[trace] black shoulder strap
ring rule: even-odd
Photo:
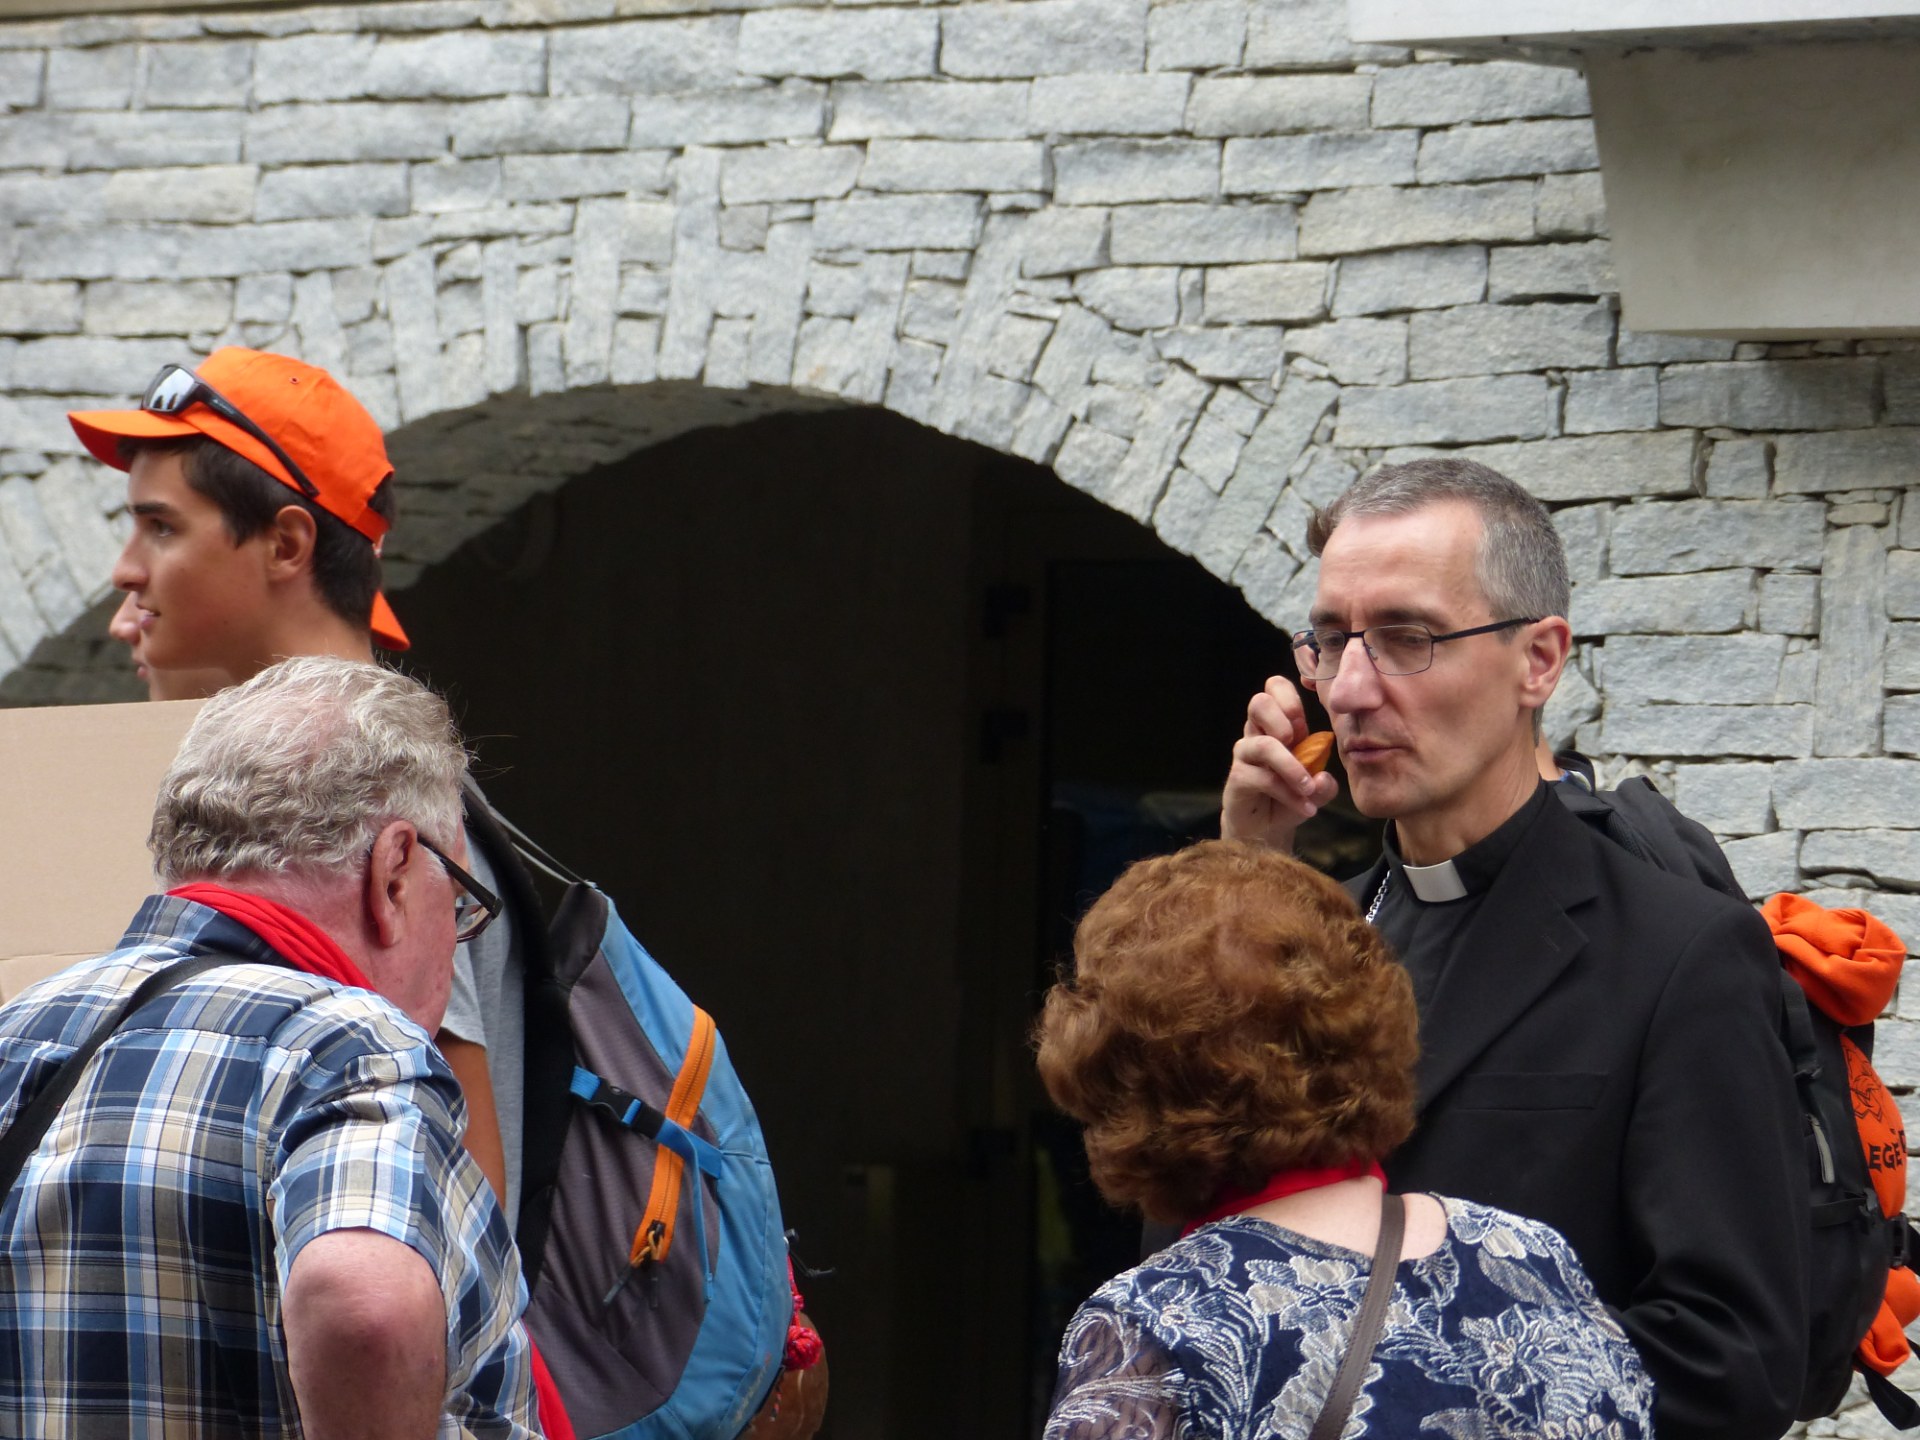
[[[1383,1192],[1380,1228],[1372,1268],[1348,1346],[1325,1404],[1309,1434],[1309,1440],[1336,1440],[1341,1435],[1379,1340],[1390,1301],[1404,1233],[1404,1204],[1401,1195]]]
[[[0,1141],[0,1199],[10,1192],[25,1164],[77,1084],[88,1062],[117,1030],[152,1000],[200,972],[223,965],[243,962],[238,956],[206,955],[183,959],[148,976],[113,1014],[100,1022],[84,1042],[72,1052],[37,1095],[20,1110]]]

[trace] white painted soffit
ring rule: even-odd
[[[1351,33],[1356,41],[1523,53],[1547,50],[1578,50],[1648,44],[1679,46],[1796,40],[1868,38],[1887,35],[1920,35],[1920,4],[1873,3],[1869,0],[1349,0]]]

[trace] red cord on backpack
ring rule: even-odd
[[[801,1323],[798,1317],[804,1306],[804,1298],[798,1290],[794,1275],[792,1262],[790,1257],[788,1261],[789,1282],[795,1318],[790,1324],[787,1334],[782,1363],[784,1370],[807,1370],[818,1364],[824,1353],[823,1340],[811,1326]]]

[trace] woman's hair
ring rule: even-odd
[[[1040,1075],[1056,1105],[1083,1122],[1092,1179],[1112,1204],[1136,1206],[1153,1220],[1181,1222],[1207,1210],[1228,1189],[1256,1190],[1277,1169],[1380,1159],[1412,1131],[1417,1022],[1410,978],[1340,885],[1298,861],[1265,848],[1210,840],[1130,867],[1079,923],[1075,938],[1076,975],[1050,990],[1036,1031]]]

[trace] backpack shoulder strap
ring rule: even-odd
[[[1707,828],[1683,814],[1646,777],[1632,777],[1608,793],[1616,808],[1657,856],[1662,867],[1692,877],[1745,903],[1748,899],[1718,841]]]
[[[10,1192],[26,1163],[78,1083],[87,1064],[113,1034],[151,1001],[203,971],[223,965],[243,962],[238,957],[203,955],[182,959],[148,976],[111,1016],[106,1017],[56,1070],[48,1082],[18,1113],[0,1141],[0,1199]]]

